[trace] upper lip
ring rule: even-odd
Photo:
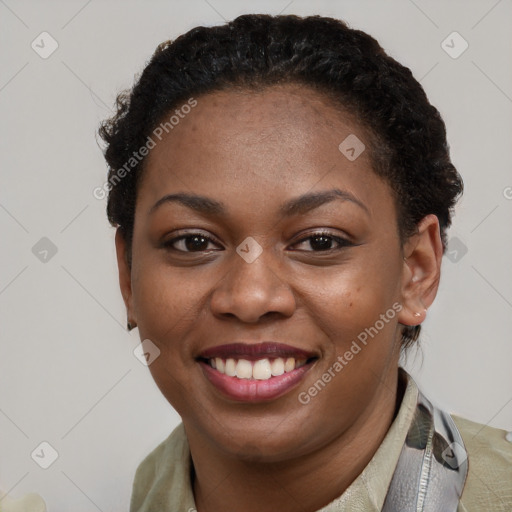
[[[228,358],[254,360],[265,358],[281,358],[293,357],[296,359],[309,359],[317,356],[315,353],[303,350],[286,344],[270,341],[266,341],[259,343],[250,343],[238,342],[211,347],[203,351],[199,354],[199,359]]]

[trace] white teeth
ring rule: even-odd
[[[215,362],[216,368],[220,373],[224,373],[225,372],[224,367],[225,369],[224,361],[220,358],[215,358]]]
[[[247,379],[251,379],[252,377],[252,365],[250,361],[242,359],[240,359],[237,364],[236,367],[236,375],[238,378]]]
[[[285,372],[289,372],[295,369],[295,358],[291,357],[292,358],[287,358],[284,365],[284,370]]]
[[[271,376],[271,367],[270,363],[268,359],[262,359],[256,361],[252,369],[252,375],[254,379],[261,380],[268,380]]]
[[[284,362],[283,358],[277,358],[272,361],[271,366],[271,372],[272,376],[278,376],[283,374],[284,372]]]
[[[305,359],[297,360],[292,357],[287,358],[277,358],[270,360],[267,358],[251,361],[244,359],[237,360],[233,358],[229,358],[225,360],[221,358],[210,359],[209,362],[211,367],[221,373],[231,377],[236,377],[240,379],[244,379],[267,380],[273,377],[276,377],[292,371],[305,365],[307,361]]]
[[[225,369],[225,374],[232,377],[236,376],[236,362],[234,359],[230,358],[226,360]]]

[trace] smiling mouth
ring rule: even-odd
[[[272,358],[265,358],[254,360],[229,358],[225,359],[216,356],[216,358],[202,359],[207,364],[221,374],[240,379],[265,380],[280,376],[302,367],[316,359],[317,358],[301,359],[297,359],[293,357],[282,358],[282,357]]]
[[[215,347],[204,351],[196,358],[209,382],[218,390],[229,398],[239,401],[266,401],[274,399],[285,394],[298,385],[306,373],[320,357],[315,354],[283,344],[271,342],[255,344],[237,343]]]

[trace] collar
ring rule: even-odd
[[[411,376],[400,367],[399,376],[405,386],[404,394],[397,414],[381,444],[371,460],[360,474],[342,495],[317,512],[337,512],[349,510],[353,512],[430,512],[441,509],[447,512],[455,512],[467,473],[466,453],[462,439],[450,416],[432,405],[419,390]],[[183,424],[180,424],[166,440],[149,455],[136,471],[130,511],[145,512],[159,509],[180,510],[195,510],[191,476],[193,467],[189,448]]]

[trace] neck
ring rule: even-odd
[[[227,510],[242,510],[246,512],[310,512],[318,510],[341,495],[364,469],[379,447],[396,415],[403,396],[403,387],[398,381],[398,372],[394,372],[383,384],[365,410],[348,429],[320,449],[299,458],[280,462],[246,461],[226,456],[193,429],[186,428],[194,467],[194,495],[198,512],[219,512]]]

